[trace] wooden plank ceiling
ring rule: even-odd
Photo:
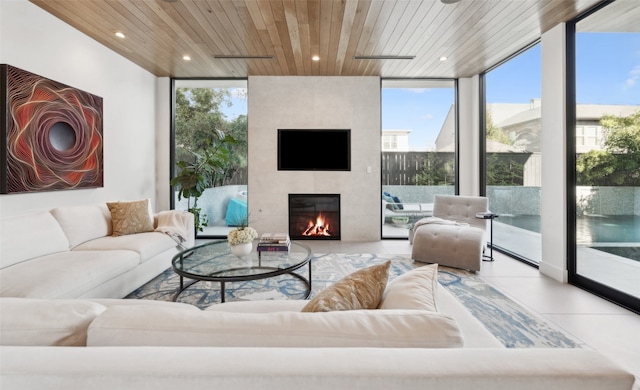
[[[597,4],[600,0],[462,0],[454,4],[444,4],[439,0],[92,0],[30,0],[36,5],[157,76],[164,77],[243,77],[251,75],[334,75],[379,76],[387,78],[442,78],[469,77],[487,69],[538,38],[557,23],[569,20]],[[414,59],[356,59],[357,56],[408,56]],[[264,56],[270,58],[236,59],[215,56]],[[113,35],[119,31],[126,35],[123,39]],[[314,54],[320,57],[319,61],[312,61]],[[191,61],[182,59],[187,54]]]

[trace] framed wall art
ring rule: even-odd
[[[0,101],[5,114],[0,124],[0,194],[7,194],[103,187],[103,98],[9,65],[0,64]]]

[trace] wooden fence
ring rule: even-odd
[[[223,185],[248,185],[248,171],[247,166],[243,168],[236,168],[232,171],[227,172],[224,179],[223,179],[222,183],[216,183],[216,186]]]
[[[424,175],[424,171],[447,170],[451,177],[453,183],[453,171],[454,153],[450,152],[382,152],[382,185],[414,185],[418,184],[420,175]],[[448,165],[452,169],[447,169]]]
[[[415,185],[420,184],[441,185],[445,184],[452,185],[455,179],[454,174],[455,154],[451,152],[426,152],[383,152],[381,160],[382,174],[382,185]],[[248,184],[247,167],[237,169],[232,172],[228,172],[222,183],[216,185],[244,185]],[[498,160],[508,163],[514,161],[523,164],[529,157],[530,153],[495,153]],[[425,180],[425,175],[430,175],[431,180],[437,177],[438,183],[420,183]],[[523,172],[519,172],[520,178]]]

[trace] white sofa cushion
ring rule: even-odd
[[[86,346],[87,327],[99,314],[106,310],[105,306],[95,302],[75,300],[46,300],[19,298],[0,298],[0,345],[7,346]]]
[[[245,313],[214,311],[197,311],[175,310],[166,307],[148,306],[117,306],[106,309],[89,327],[87,344],[91,346],[203,346],[236,347],[396,347],[433,348],[461,347],[464,343],[455,319],[438,313],[410,310],[359,310],[315,313],[295,312]]]
[[[142,263],[167,250],[176,247],[176,241],[169,236],[159,232],[141,233],[114,237],[110,236],[99,238],[81,244],[74,248],[74,251],[99,251],[122,250],[127,250],[137,252],[140,258],[140,262]]]
[[[438,283],[437,278],[438,264],[432,264],[413,269],[399,276],[388,284],[385,289],[380,303],[378,309],[407,309],[424,310],[437,312],[437,289]]]
[[[161,306],[170,307],[176,309],[182,309],[196,311],[201,311],[198,307],[186,303],[167,301],[161,301],[149,299],[129,299],[107,298],[82,298],[80,299],[100,304],[108,308],[114,306],[138,306],[142,305]]]
[[[231,301],[212,305],[203,310],[208,311],[221,311],[230,312],[253,313],[265,313],[285,311],[300,312],[307,303],[309,301],[292,299],[290,300],[266,300],[244,301]]]
[[[71,249],[82,243],[87,241],[106,236],[111,235],[111,220],[110,213],[105,203],[101,204],[85,205],[57,207],[51,210],[51,213],[59,223],[68,238]]]
[[[69,250],[69,242],[64,232],[54,217],[48,212],[42,212],[30,214],[0,218],[0,268],[4,268],[32,258]]]
[[[0,296],[7,297],[23,297],[56,299],[75,298],[120,275],[136,267],[140,262],[138,253],[132,251],[115,250],[111,251],[66,251],[32,259],[0,270]]]

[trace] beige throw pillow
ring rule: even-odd
[[[413,269],[399,276],[388,284],[384,292],[378,307],[380,309],[400,309],[423,310],[437,312],[437,302],[436,302],[438,282],[437,278],[438,274],[438,264],[432,264]]]
[[[111,214],[113,231],[112,236],[118,236],[153,231],[153,218],[150,211],[150,204],[148,199],[143,200],[128,202],[118,202],[106,203],[109,209]]]
[[[347,310],[376,309],[378,306],[388,280],[388,272],[391,262],[388,261],[383,264],[369,267],[355,272],[341,279],[322,291],[311,300],[302,310],[302,312],[321,312]]]

